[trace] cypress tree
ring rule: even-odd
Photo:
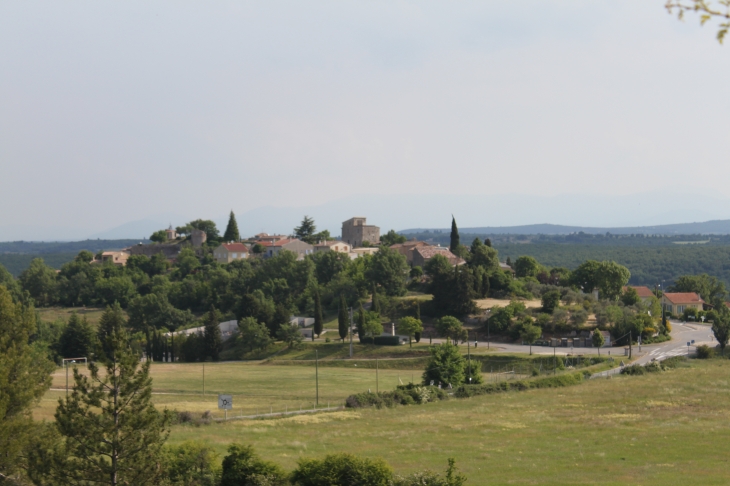
[[[478,248],[483,245],[483,244],[479,238],[477,237],[472,241],[471,248],[471,252],[472,254],[475,253]]]
[[[323,328],[323,316],[320,296],[319,289],[315,289],[314,304],[315,320],[313,328],[312,340],[314,340],[315,333],[318,337],[321,335]]]
[[[416,303],[415,318],[421,322],[420,304],[417,300]],[[421,332],[417,332],[415,333],[414,334],[414,340],[418,343],[420,342],[421,336]]]
[[[491,239],[487,238],[487,240],[486,238],[484,244],[489,247],[492,247],[492,244]]]
[[[450,240],[450,251],[455,254],[458,254],[459,250],[460,242],[460,238],[456,222],[454,217],[452,214],[452,222]]]
[[[346,301],[343,293],[342,295],[341,293],[338,314],[338,331],[339,335],[343,342],[348,334],[348,315]]]
[[[512,267],[512,262],[509,256],[508,256],[505,263],[506,263],[507,266]]]
[[[172,332],[170,338],[171,339],[170,350],[170,362],[175,362],[174,342],[174,335]]]
[[[365,334],[364,327],[365,319],[364,308],[360,302],[356,324],[358,335],[361,342]]]
[[[371,310],[379,314],[381,313],[380,305],[377,293],[377,285],[373,283],[372,296],[372,301]]]
[[[162,361],[164,362],[168,362],[168,342],[167,338],[163,333],[162,337],[163,343],[162,350],[163,348],[163,357]]]
[[[485,272],[482,275],[482,281],[481,290],[482,294],[481,297],[484,298],[488,297],[488,296],[490,289],[490,285],[489,274]]]
[[[231,241],[235,242],[241,240],[235,216],[233,211],[231,210],[228,223],[223,238],[225,242]]]
[[[145,350],[146,354],[146,358],[148,361],[153,359],[152,352],[152,342],[149,327],[145,327],[146,341],[146,345]]]
[[[204,327],[204,352],[202,358],[204,360],[209,357],[214,361],[219,361],[219,355],[222,345],[222,338],[218,321],[218,316],[215,307],[211,306],[211,310],[208,313]]]

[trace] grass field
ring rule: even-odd
[[[726,439],[730,430],[728,400],[730,392],[730,361],[697,361],[689,367],[651,375],[594,380],[575,387],[509,393],[385,410],[372,409],[270,420],[244,420],[199,427],[175,426],[170,440],[173,444],[192,439],[210,444],[223,454],[228,443],[236,441],[254,445],[258,453],[291,469],[299,457],[320,457],[328,453],[344,451],[370,457],[384,457],[401,474],[424,468],[443,469],[449,456],[457,458],[457,464],[469,477],[469,484],[662,484],[729,484],[730,470],[727,466],[730,444]]]
[[[40,307],[36,309],[43,321],[53,322],[60,318],[67,322],[74,311],[81,316],[85,316],[90,323],[95,326],[97,325],[102,314],[103,314],[104,308],[85,307],[81,308],[54,307]]]
[[[205,397],[203,393],[203,365],[199,363],[152,364],[154,403],[178,410],[200,413],[210,409],[214,416],[223,416],[217,409],[217,394],[233,394],[235,413],[247,415],[272,411],[296,410],[301,407],[312,409],[315,399],[315,368],[311,366],[265,366],[258,362],[205,363]],[[340,405],[351,394],[376,389],[376,373],[373,369],[319,367],[319,407]],[[58,398],[65,394],[66,378],[65,369],[59,369],[53,374],[52,390],[47,393],[34,413],[36,419],[52,419]],[[398,384],[420,379],[421,372],[417,370],[405,370],[381,369],[377,374],[380,390],[393,389]],[[69,371],[69,384],[73,385],[72,371]],[[79,371],[86,374],[86,369],[80,366]]]

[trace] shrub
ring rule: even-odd
[[[633,365],[624,367],[621,371],[621,374],[630,375],[643,375],[646,373],[646,369],[642,366],[637,364]]]
[[[291,479],[292,484],[302,486],[387,486],[393,476],[392,468],[382,459],[372,459],[360,458],[351,454],[341,453],[326,456],[323,460],[309,459],[301,459],[296,469],[292,472]]]
[[[480,385],[462,385],[455,391],[454,395],[458,398],[464,398],[481,395],[495,393],[510,391],[520,391],[539,388],[550,388],[570,386],[580,384],[584,379],[584,373],[571,373],[530,380],[521,380],[510,382],[491,383]]]
[[[423,386],[412,384],[398,386],[394,391],[374,393],[370,392],[357,394],[349,396],[346,400],[345,405],[348,408],[365,408],[369,407],[382,408],[392,408],[398,405],[413,405],[448,399],[448,395],[446,391],[435,386]]]
[[[715,350],[707,345],[700,345],[696,347],[696,355],[698,359],[709,359],[715,356]]]
[[[258,485],[263,484],[274,486],[283,486],[288,483],[285,472],[277,464],[260,459],[255,453],[251,446],[245,446],[238,444],[231,444],[228,449],[228,455],[223,459],[220,486]]]
[[[432,382],[436,385],[441,384],[452,384],[454,387],[464,382],[465,360],[457,346],[449,344],[440,344],[442,345],[430,347],[431,356],[426,366],[426,370],[423,374],[423,380],[424,384],[429,384]]]
[[[364,344],[385,345],[396,346],[401,344],[399,336],[384,336],[366,337],[364,336],[360,338],[360,342]]]
[[[162,458],[162,464],[163,474],[166,481],[164,484],[181,485],[214,486],[218,484],[217,478],[220,468],[217,454],[209,447],[196,442],[189,441],[176,446],[169,446],[165,447]]]

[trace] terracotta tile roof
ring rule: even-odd
[[[342,241],[336,240],[327,240],[329,241],[320,242],[313,246],[322,247],[330,247],[337,244],[341,244],[349,246],[348,244]]]
[[[685,292],[681,293],[664,293],[664,295],[671,303],[675,304],[679,304],[700,303],[704,302],[699,295],[693,292]]]
[[[448,259],[452,265],[460,265],[466,262],[459,257],[453,254],[448,248],[442,247],[428,246],[423,247],[416,247],[414,251],[419,253],[425,261],[437,255],[441,255]]]
[[[283,246],[294,241],[296,241],[296,239],[282,239],[278,240],[269,246],[274,246],[278,247]]]
[[[242,243],[230,243],[226,244],[221,245],[229,251],[236,252],[248,252],[249,248],[245,245]]]
[[[638,296],[641,298],[645,298],[654,297],[654,294],[648,287],[644,286],[632,286],[637,292]]]

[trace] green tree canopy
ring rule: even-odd
[[[125,329],[114,328],[103,338],[103,345],[107,350],[102,361],[105,371],[101,374],[96,362],[88,363],[90,376],[83,375],[74,369],[74,390],[68,398],[60,399],[55,416],[55,426],[63,441],[56,447],[48,445],[33,452],[30,458],[33,469],[46,478],[46,484],[104,484],[112,486],[131,484],[154,484],[160,475],[161,450],[169,432],[170,413],[160,413],[152,403],[152,381],[149,375],[150,361],[140,365],[138,354],[131,349]]]
[[[298,466],[291,475],[291,483],[298,486],[385,486],[389,485],[393,475],[392,469],[381,459],[373,459],[361,458],[347,453],[331,454],[321,460],[313,459],[302,459],[298,462]]]
[[[430,348],[431,357],[427,363],[425,371],[423,375],[423,383],[428,386],[433,381],[434,386],[439,384],[446,385],[451,384],[453,388],[464,382],[465,360],[459,351],[458,347],[449,343],[445,343],[438,346],[434,346]]]
[[[221,479],[219,486],[240,486],[244,485],[259,486],[283,486],[288,483],[285,472],[275,463],[262,460],[254,451],[252,447],[239,444],[231,444],[228,448],[228,455],[223,459]]]
[[[43,259],[39,258],[35,258],[31,262],[28,268],[20,274],[19,279],[23,289],[29,292],[30,296],[34,299],[35,303],[40,306],[46,306],[53,305],[58,299],[58,287],[56,277],[56,271],[44,263]]]
[[[376,284],[382,288],[388,296],[400,296],[405,294],[406,290],[406,278],[408,274],[408,265],[405,256],[387,247],[382,247],[371,258],[365,273],[366,278],[373,284]]]
[[[294,234],[297,238],[310,244],[316,243],[315,237],[316,231],[316,227],[315,223],[313,219],[305,215],[300,225],[294,228]]]
[[[212,306],[205,319],[204,329],[205,351],[205,356],[210,358],[214,361],[218,361],[220,353],[222,349],[222,338],[219,324],[220,322],[219,312]]]
[[[381,235],[380,242],[382,246],[391,246],[395,244],[401,244],[406,242],[407,240],[406,236],[398,234],[395,230],[391,229],[385,235]]]
[[[592,334],[592,343],[594,347],[598,348],[598,353],[600,356],[600,348],[604,345],[605,341],[605,340],[600,330],[597,329],[596,328]]]
[[[163,229],[164,230],[160,230],[153,232],[151,236],[149,237],[150,241],[157,243],[163,243],[167,241],[167,234],[165,230]]]
[[[521,256],[514,262],[514,267],[515,273],[517,277],[536,277],[540,271],[540,265],[537,260],[532,257],[528,256]]]
[[[238,322],[238,339],[244,348],[250,351],[257,349],[266,349],[271,343],[271,339],[269,331],[265,324],[252,317],[245,317]]]
[[[12,484],[22,462],[19,455],[32,436],[34,429],[31,412],[51,385],[51,374],[55,368],[54,364],[46,358],[46,354],[41,348],[30,344],[30,337],[36,333],[36,320],[34,308],[14,302],[10,293],[4,286],[0,286],[0,452],[0,478],[4,477],[9,479],[8,483]]]
[[[531,347],[533,343],[539,339],[542,334],[542,330],[540,327],[533,325],[533,320],[528,317],[522,320],[522,327],[520,331],[520,337],[522,341],[530,345],[530,355],[532,354]]]
[[[718,299],[725,300],[727,293],[724,283],[716,278],[704,273],[699,275],[686,275],[680,276],[668,290],[671,292],[694,292],[700,295],[706,302],[714,304]]]
[[[303,337],[298,327],[293,325],[289,323],[285,323],[280,325],[279,330],[277,333],[277,338],[287,344],[289,348],[293,348],[299,345],[303,341]]]
[[[457,340],[461,338],[464,330],[462,322],[458,318],[451,316],[444,316],[437,321],[436,328],[440,336],[453,340]]]
[[[415,335],[423,331],[423,326],[420,320],[410,316],[402,317],[398,322],[398,331],[409,336],[409,346],[412,347],[412,341]]]
[[[59,342],[59,354],[65,358],[70,358],[85,357],[90,358],[93,351],[95,337],[93,328],[88,322],[85,316],[79,317],[77,313],[73,312],[70,317],[68,323],[60,337]]]

